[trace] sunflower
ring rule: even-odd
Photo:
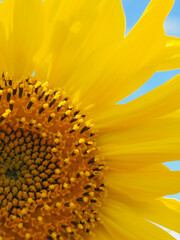
[[[83,239],[98,240],[169,240],[174,238],[156,224],[179,233],[180,225],[180,205],[178,201],[162,197],[180,192],[180,172],[169,170],[162,162],[178,160],[180,156],[179,141],[180,130],[179,109],[179,99],[180,83],[179,75],[152,91],[124,105],[115,104],[137,89],[151,77],[155,71],[171,69],[179,67],[179,39],[165,36],[163,28],[163,23],[173,4],[173,0],[152,0],[139,21],[130,33],[124,38],[125,18],[120,0],[77,0],[33,0],[29,1],[19,0],[4,0],[0,5],[0,102],[0,240],[46,240],[79,240]]]

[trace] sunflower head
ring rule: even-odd
[[[147,94],[126,104],[116,104],[136,90],[150,78],[156,71],[179,66],[179,39],[164,36],[163,23],[173,4],[173,0],[152,0],[133,30],[125,38],[125,17],[120,0],[67,0],[33,0],[29,1],[19,0],[5,0],[0,2],[0,147],[0,240],[153,240],[172,240],[171,236],[153,224],[153,222],[176,231],[180,230],[179,211],[179,203],[161,197],[179,192],[180,173],[171,171],[161,163],[180,158],[179,143],[179,100],[180,82],[178,77]]]

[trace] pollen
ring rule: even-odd
[[[99,211],[104,199],[106,195],[106,189],[104,183],[104,176],[106,167],[98,152],[98,147],[96,143],[97,134],[94,124],[89,121],[88,116],[78,108],[72,104],[71,99],[65,94],[63,89],[49,89],[48,82],[42,83],[31,77],[29,77],[16,81],[11,78],[6,74],[2,74],[0,81],[0,147],[1,151],[0,156],[0,218],[1,224],[0,239],[22,240],[27,239],[33,240],[37,239],[42,240],[46,239],[81,240],[86,239],[100,219]]]

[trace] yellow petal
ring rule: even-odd
[[[103,45],[104,50],[108,45],[115,43],[114,42],[123,38],[125,29],[125,19],[120,0],[114,0],[110,2],[107,0],[98,1],[92,0],[94,1],[83,0],[76,2],[72,0],[70,1],[47,1],[47,13],[49,18],[53,17],[54,21],[54,31],[52,34],[52,39],[50,44],[50,48],[52,51],[52,59],[49,76],[52,85],[57,87],[66,87],[67,91],[71,93],[70,91],[76,83],[80,81],[82,84],[83,79],[77,79],[72,81],[70,78],[75,72],[77,67],[82,67],[82,63],[95,51]],[[51,15],[55,11],[55,17]],[[104,54],[100,56],[103,58]]]
[[[136,206],[136,203],[132,206],[135,211],[143,217],[153,222],[165,227],[169,229],[180,233],[180,202],[174,199],[161,198],[159,199],[148,203],[142,204],[144,203],[138,204]]]
[[[94,229],[93,234],[90,235],[92,236],[89,236],[88,240],[98,240],[96,239],[101,240],[114,240],[114,238],[112,238],[112,234],[111,236],[106,229],[103,225],[104,224],[100,224]],[[121,235],[120,235],[119,231],[117,236],[122,238],[123,240],[127,240],[121,237],[125,237]]]
[[[9,37],[10,29],[10,25],[11,15],[13,7],[13,1],[11,1],[5,0],[7,1],[0,2],[0,39],[0,53],[1,51],[0,58],[0,70],[1,74],[6,70],[7,70],[8,47],[8,43],[7,40]]]
[[[172,112],[180,108],[180,101],[177,97],[180,91],[180,74],[169,81],[155,89],[140,97],[126,104],[121,104],[113,106],[102,108],[104,109],[98,109],[94,112],[92,117],[96,123],[96,126],[102,131],[100,132],[111,131],[121,129],[129,128],[152,120],[156,118]]]
[[[12,16],[11,16],[12,14],[14,1],[12,0],[13,1],[8,0],[4,0],[3,3],[1,0],[0,5],[0,22],[2,26],[3,27],[6,34],[7,39],[8,38],[10,33],[11,21]]]
[[[166,49],[164,53],[163,54],[162,63],[160,63],[158,70],[162,71],[166,70],[179,69],[180,67],[180,38],[167,36],[166,39]]]
[[[8,17],[11,19],[8,19],[10,25],[9,30],[9,37],[7,57],[6,61],[6,65],[8,72],[13,73],[16,78],[20,78],[25,74],[32,73],[34,69],[33,68],[32,61],[34,56],[40,47],[41,45],[43,34],[43,3],[41,0],[37,0],[27,1],[20,0],[16,1],[9,1],[13,6],[13,11]],[[5,6],[8,7],[8,5]]]
[[[172,237],[166,232],[149,222],[134,213],[132,209],[116,201],[112,200],[108,197],[105,204],[102,208],[102,216],[103,224],[106,230],[107,230],[111,237],[110,239],[116,240],[120,239],[131,240],[163,240],[173,240],[174,238]]]
[[[98,52],[93,56],[83,65],[76,70],[77,74],[73,75],[72,80],[73,84],[77,85],[76,91],[78,91],[76,94],[77,99],[83,100],[81,104],[83,107],[92,105],[96,102],[96,107],[107,105],[111,103],[116,103],[140,87],[145,82],[149,79],[156,70],[158,65],[161,60],[162,54],[165,48],[165,36],[163,28],[163,22],[171,7],[174,1],[165,0],[153,0],[138,23],[125,39],[118,44],[114,44],[110,49],[105,50],[103,60]],[[106,56],[110,59],[106,62]],[[76,83],[78,80],[80,84]],[[90,72],[90,74],[86,73]]]
[[[133,169],[142,167],[143,166],[167,161],[178,160],[180,159],[180,147],[179,149],[180,141],[180,111],[178,111],[158,119],[156,119],[142,125],[137,126],[133,128],[122,130],[115,132],[111,132],[99,134],[98,139],[98,144],[101,146],[100,149],[103,155],[107,157],[107,162],[110,164],[111,168],[115,168],[119,167],[123,171],[129,171]]]
[[[160,165],[154,165],[137,169],[131,172],[123,173],[118,172],[118,169],[113,171],[109,171],[105,179],[107,185],[111,188],[115,190],[120,193],[125,194],[131,198],[135,200],[142,201],[149,201],[152,199],[167,195],[175,194],[179,192],[180,171],[173,171],[169,170],[166,166],[158,164]]]
[[[6,69],[6,64],[5,64],[7,52],[7,45],[5,33],[4,27],[0,24],[0,49],[1,54],[0,55],[0,73],[2,74]]]

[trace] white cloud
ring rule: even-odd
[[[167,35],[169,35],[180,36],[180,18],[178,17],[168,17],[165,22],[164,25],[165,31]]]

